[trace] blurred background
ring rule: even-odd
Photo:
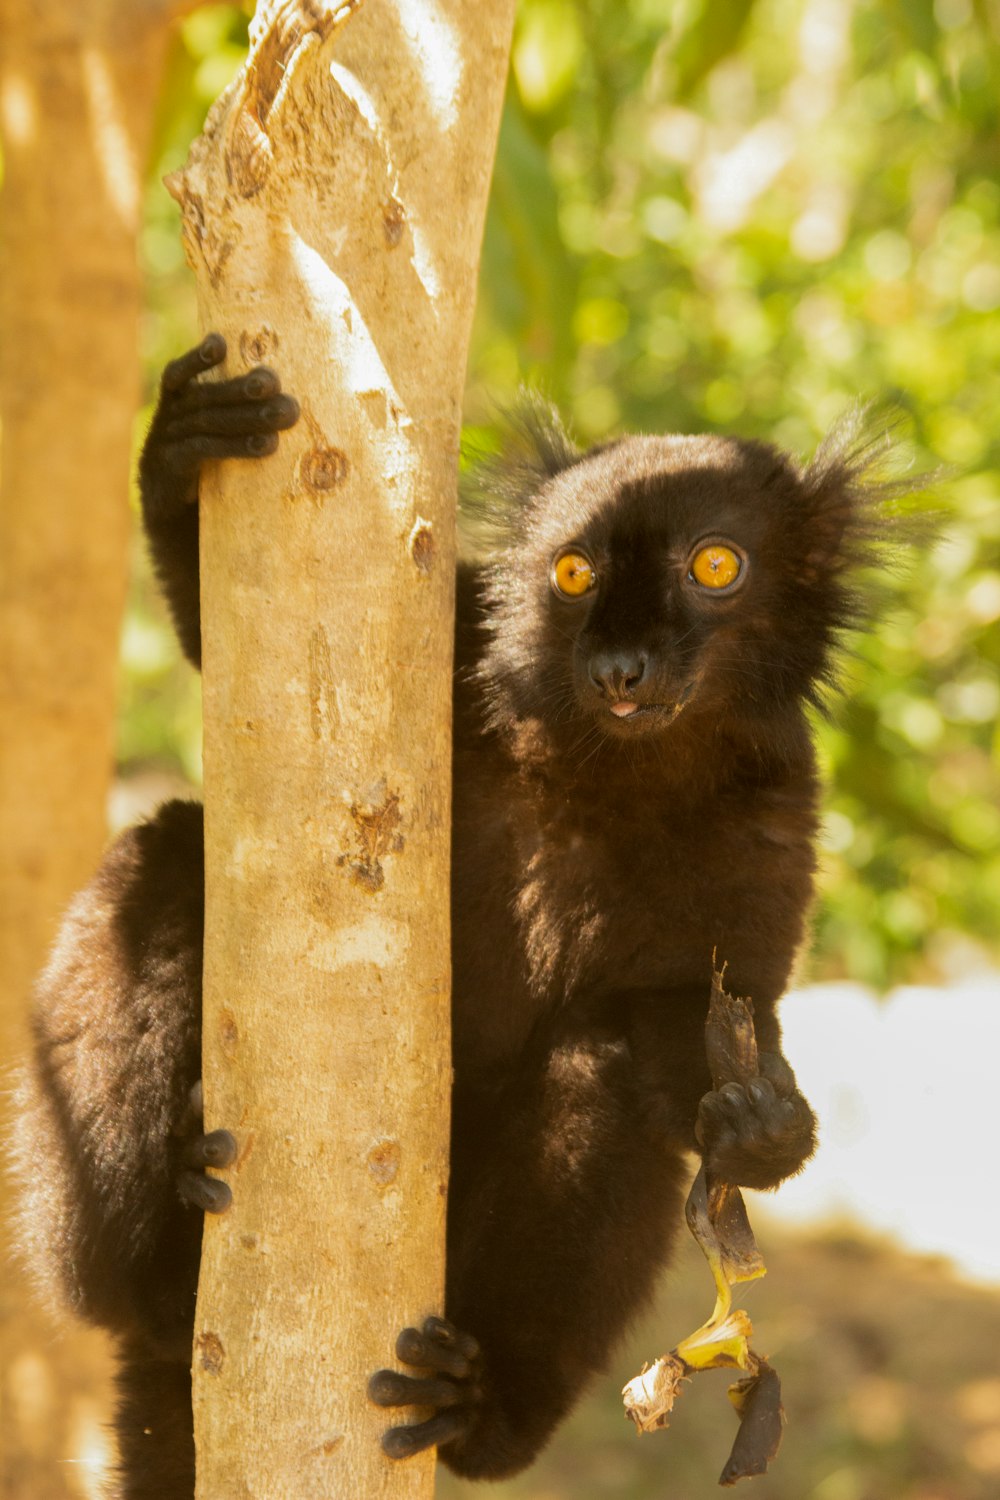
[[[807,457],[837,416],[858,399],[893,398],[902,410],[907,462],[950,475],[932,497],[944,520],[938,539],[906,564],[892,611],[846,661],[844,701],[819,733],[833,789],[824,837],[824,882],[811,975],[852,977],[882,988],[905,979],[954,979],[995,951],[1000,915],[1000,779],[994,752],[1000,689],[1000,140],[1000,7],[978,0],[522,0],[485,244],[466,413],[475,437],[524,379],[546,389],[584,443],[624,430],[727,431],[771,439]],[[207,107],[244,56],[246,14],[221,6],[198,12],[181,25],[172,56],[148,182],[144,247],[149,292],[145,334],[150,400],[160,365],[197,338],[192,287],[181,253],[177,212],[159,179],[182,161]],[[199,777],[197,684],[183,667],[144,569],[137,530],[135,588],[124,638],[120,762],[126,774],[156,765]]]
[[[902,464],[943,473],[930,498],[938,530],[902,564],[888,611],[845,658],[843,696],[817,730],[829,783],[815,945],[785,1011],[788,1053],[823,1120],[824,1146],[805,1176],[751,1209],[770,1275],[747,1295],[757,1338],[784,1376],[789,1432],[772,1474],[754,1484],[763,1500],[997,1500],[1000,1484],[1000,1214],[993,1200],[1000,910],[1000,420],[1000,4],[977,0],[521,0],[484,253],[466,405],[470,442],[487,445],[495,411],[525,380],[546,390],[584,443],[624,430],[727,431],[774,440],[805,458],[838,416],[860,398],[893,399],[902,414]],[[704,1376],[683,1396],[669,1432],[638,1440],[620,1416],[619,1385],[708,1316],[709,1275],[693,1243],[683,1246],[658,1308],[537,1468],[495,1492],[532,1500],[699,1500],[712,1493],[733,1433],[722,1376]],[[150,403],[160,367],[199,336],[175,207],[162,186],[245,53],[247,10],[222,5],[195,12],[175,32],[147,178],[142,245],[147,287],[143,340]],[[122,640],[116,824],[200,776],[199,683],[183,664],[152,583],[136,525],[132,590]],[[108,1449],[93,1413],[82,1424],[71,1493],[96,1496]],[[441,1476],[442,1497],[472,1496],[472,1488]],[[137,444],[150,414],[137,414]]]

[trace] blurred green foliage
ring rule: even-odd
[[[738,430],[808,454],[834,418],[859,397],[892,395],[908,416],[908,446],[918,470],[944,467],[950,477],[933,495],[944,524],[905,568],[887,618],[861,639],[845,670],[847,693],[819,734],[831,782],[814,973],[851,975],[882,985],[916,972],[949,974],[996,941],[1000,915],[1000,783],[996,721],[1000,695],[1000,203],[996,148],[1000,118],[1000,10],[988,0],[522,0],[487,231],[466,410],[479,428],[523,379],[544,386],[586,442],[619,430]],[[145,337],[150,375],[196,336],[193,291],[181,258],[176,212],[158,180],[181,161],[209,103],[241,61],[246,13],[221,6],[187,18],[175,44],[150,175],[144,245],[150,285]],[[124,763],[163,757],[197,775],[197,704],[140,567],[125,637]]]

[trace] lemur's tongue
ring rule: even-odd
[[[623,701],[611,704],[611,712],[618,717],[625,717],[630,715],[637,711],[639,706],[635,701]]]

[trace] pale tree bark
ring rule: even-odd
[[[90,876],[105,838],[107,796],[112,770],[119,631],[125,590],[129,520],[127,497],[132,425],[139,397],[138,328],[140,297],[136,247],[141,184],[172,6],[131,0],[0,0],[0,131],[4,168],[0,226],[0,1062],[5,1066],[24,1047],[28,992],[67,899]],[[4,1180],[0,1173],[0,1319],[3,1355],[0,1379],[0,1495],[17,1500],[52,1500],[92,1493],[104,1452],[101,1391],[109,1363],[99,1335],[79,1333],[56,1342],[7,1256]],[[6,1109],[9,1091],[0,1087],[0,1110]]]
[[[247,69],[214,109],[188,166],[175,180],[205,325],[226,335],[231,375],[266,359],[302,404],[303,418],[266,463],[224,465],[202,488],[202,579],[207,885],[205,1060],[206,1128],[230,1127],[241,1143],[230,1212],[206,1225],[194,1353],[198,1494],[202,1499],[425,1496],[433,1491],[432,1455],[394,1466],[379,1450],[387,1416],[366,1402],[367,1376],[390,1358],[400,1324],[442,1309],[448,1098],[450,714],[455,496],[461,399],[483,221],[507,66],[514,0],[274,1],[259,8]]]

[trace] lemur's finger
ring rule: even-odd
[[[219,333],[210,333],[200,344],[166,365],[161,378],[161,387],[164,392],[171,393],[178,391],[196,376],[218,365],[224,360],[227,350],[225,341]]]
[[[179,442],[201,435],[220,437],[282,431],[294,426],[300,415],[299,404],[292,396],[278,394],[265,401],[249,401],[244,398],[239,404],[216,404],[187,402],[166,414],[162,426],[162,441]]]

